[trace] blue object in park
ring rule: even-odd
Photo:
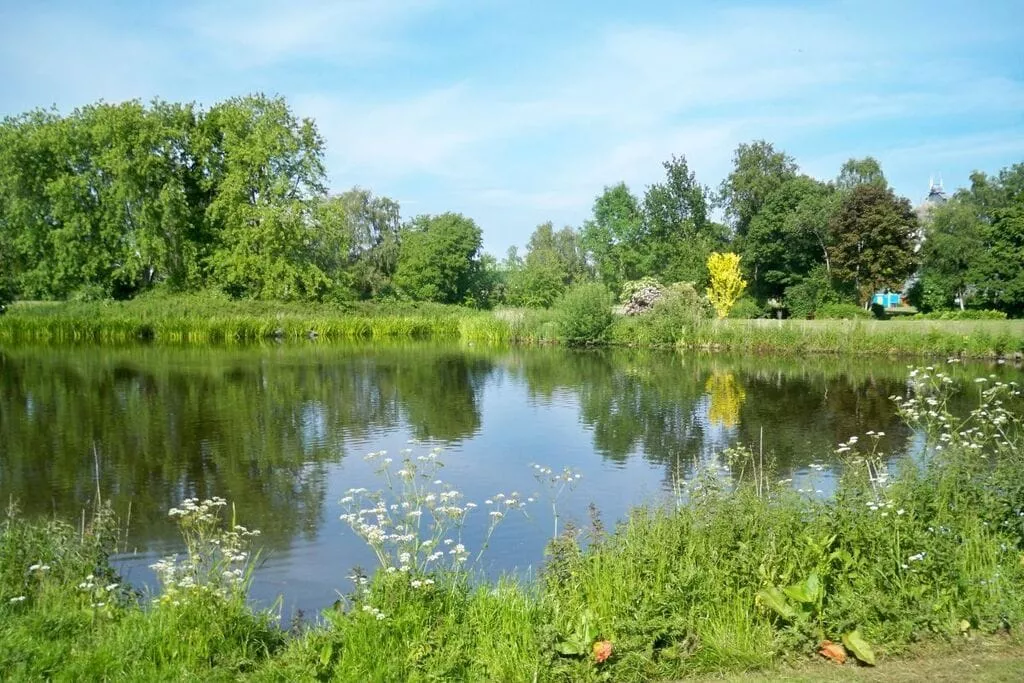
[[[900,296],[898,293],[890,292],[877,292],[872,299],[872,303],[880,305],[886,308],[894,308],[899,306],[900,302]]]

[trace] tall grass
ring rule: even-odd
[[[689,348],[710,348],[778,353],[887,354],[891,355],[988,357],[1019,356],[1024,353],[1024,320],[941,321],[911,320],[722,320],[694,327],[677,344]]]
[[[184,295],[173,297],[151,296],[128,302],[18,303],[0,318],[0,341],[39,343],[128,343],[145,340],[176,344],[239,343],[267,340],[429,339],[489,343],[566,343],[565,312],[553,309],[510,309],[479,311],[456,306],[409,303],[292,304],[279,302],[233,301],[213,295]],[[610,326],[590,339],[580,339],[575,331],[572,342],[648,347],[671,347],[780,353],[882,354],[919,356],[1024,357],[1024,320],[705,320],[683,306],[669,307],[641,317],[616,316]]]

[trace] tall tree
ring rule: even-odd
[[[759,212],[751,220],[746,237],[742,242],[742,256],[751,280],[754,295],[761,299],[778,298],[782,296],[786,288],[799,284],[816,266],[823,264],[829,268],[828,249],[831,242],[829,222],[834,209],[834,192],[831,187],[807,176],[797,176],[785,182],[770,194]]]
[[[851,158],[846,161],[841,168],[836,180],[836,187],[841,191],[849,191],[860,185],[873,184],[887,185],[887,181],[879,163],[875,158],[868,156],[860,159]]]
[[[784,183],[797,175],[797,167],[793,158],[781,151],[777,151],[772,144],[763,140],[758,140],[751,143],[740,144],[733,155],[733,169],[721,185],[720,196],[724,203],[726,214],[738,236],[745,236],[752,220],[761,210],[770,195]]]
[[[537,227],[528,243],[526,256],[521,265],[510,274],[508,286],[508,296],[511,304],[549,307],[568,286],[585,278],[587,269],[578,233],[569,226],[555,232],[551,223],[547,222]]]
[[[584,223],[581,233],[582,243],[592,262],[598,278],[614,292],[618,292],[623,282],[636,279],[645,274],[641,269],[642,256],[640,250],[644,220],[639,200],[623,182],[613,186],[606,186],[603,191],[595,200],[591,219]]]
[[[935,209],[925,230],[925,239],[922,247],[921,288],[926,294],[923,303],[926,308],[949,308],[955,301],[963,311],[966,306],[967,300],[982,280],[980,269],[986,259],[986,227],[978,214],[978,207],[968,200],[962,197]]]
[[[916,260],[913,250],[913,236],[917,228],[917,219],[907,198],[897,198],[891,189],[875,184],[858,185],[845,197],[832,221],[832,232],[834,243],[831,254],[832,272],[841,281],[845,281],[855,288],[862,302],[868,304],[873,293],[884,288],[901,289],[906,279],[915,271]]]
[[[977,275],[978,286],[977,299],[979,305],[1001,310],[1011,315],[1024,315],[1024,162],[1001,170],[997,177],[990,177],[983,173],[972,174],[971,189],[957,194],[956,200],[971,202],[976,208],[983,226],[984,255],[978,260]]]
[[[423,215],[415,218],[404,228],[394,281],[399,290],[413,299],[446,303],[463,303],[471,294],[480,263],[481,231],[474,221],[457,213],[447,213],[435,216]]]
[[[356,187],[341,194],[340,199],[346,210],[350,236],[350,250],[349,254],[353,284],[358,295],[362,298],[370,298],[389,292],[392,278],[398,263],[401,229],[400,205],[388,197],[374,195],[368,190]]]
[[[702,282],[706,279],[706,263],[708,255],[725,240],[721,228],[708,220],[708,189],[697,182],[695,175],[689,168],[685,156],[674,156],[664,163],[665,181],[650,186],[645,193],[643,205],[643,227],[640,250],[643,255],[644,275],[654,275],[667,282],[687,281]]]
[[[257,95],[231,99],[213,107],[205,118],[212,138],[209,166],[217,184],[216,195],[207,210],[207,216],[218,234],[218,243],[210,259],[214,282],[234,296],[286,299],[321,296],[332,284],[310,258],[312,239],[309,216],[313,200],[324,193],[323,141],[310,119],[296,119],[283,99]]]

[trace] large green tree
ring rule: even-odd
[[[869,156],[862,158],[851,158],[844,162],[836,179],[836,187],[841,191],[849,191],[860,185],[869,184],[879,184],[884,186],[888,184],[879,162],[873,157]]]
[[[735,234],[741,237],[746,235],[751,222],[760,211],[772,193],[797,174],[797,167],[792,157],[777,149],[770,143],[762,139],[749,143],[740,144],[734,153],[732,170],[720,187],[720,198],[723,203],[727,217],[731,220]]]
[[[582,243],[596,272],[597,277],[614,292],[618,292],[625,281],[638,279],[644,275],[640,248],[644,218],[639,200],[623,182],[613,186],[606,186],[601,194],[595,199],[591,218],[584,223],[581,232]]]
[[[473,220],[456,213],[445,213],[437,216],[422,215],[413,219],[403,230],[394,282],[399,291],[413,299],[451,304],[462,303],[471,295],[480,265],[481,231]]]
[[[362,298],[376,297],[390,292],[392,288],[392,278],[398,263],[400,244],[401,224],[400,205],[388,197],[376,196],[368,190],[356,187],[341,194],[339,198],[346,211],[350,243],[349,258],[352,283],[357,295]]]
[[[978,207],[966,198],[960,197],[934,210],[925,231],[921,254],[920,288],[922,292],[922,308],[937,309],[950,308],[955,302],[963,311],[982,278],[981,270],[983,263],[987,258],[986,227],[978,212]]]
[[[587,274],[587,267],[579,235],[569,226],[555,232],[552,223],[548,222],[537,227],[529,241],[525,258],[509,273],[508,288],[508,302],[518,305],[549,307],[569,285],[584,280]]]
[[[968,201],[975,206],[982,224],[984,255],[979,260],[977,271],[977,301],[980,306],[994,308],[1015,316],[1024,315],[1024,162],[1002,169],[995,178],[982,173],[972,174],[970,189],[957,194],[957,200]]]
[[[685,281],[702,283],[706,278],[706,263],[708,255],[722,244],[725,238],[724,229],[708,219],[709,190],[697,181],[684,156],[675,156],[663,163],[665,179],[648,187],[643,200],[643,228],[639,250],[643,255],[644,275],[652,275],[665,282]]]
[[[913,249],[913,237],[919,225],[908,199],[896,197],[892,190],[877,184],[864,184],[857,186],[844,197],[831,223],[833,244],[831,251],[832,272],[835,277],[855,288],[862,303],[868,304],[873,293],[884,288],[901,289],[905,281],[915,270],[917,261]]]
[[[216,182],[217,191],[206,213],[218,237],[216,247],[210,258],[213,282],[235,296],[283,299],[318,297],[331,287],[329,279],[311,258],[314,241],[311,217],[313,201],[324,193],[323,142],[311,120],[295,118],[283,99],[256,95],[229,100],[212,108],[205,121],[211,136],[208,167]]]
[[[787,288],[800,284],[816,266],[823,265],[829,269],[828,249],[831,243],[829,223],[835,204],[834,191],[830,186],[807,176],[797,176],[785,182],[770,194],[761,209],[751,220],[741,248],[744,266],[749,274],[752,293],[760,299],[781,298]]]

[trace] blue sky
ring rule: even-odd
[[[941,175],[948,190],[964,184],[974,168],[991,172],[1024,159],[1024,2],[898,1],[718,2],[418,0],[255,0],[59,1],[23,3],[0,0],[0,115],[54,104],[64,112],[93,101],[139,98],[209,103],[254,91],[285,95],[297,113],[315,118],[326,140],[330,186],[337,191],[357,184],[401,201],[404,216],[453,210],[473,217],[483,227],[485,248],[501,257],[510,244],[524,244],[538,222],[580,225],[603,186],[624,180],[638,193],[661,176],[661,161],[685,153],[700,181],[715,188],[729,169],[733,149],[741,142],[764,137],[794,156],[804,172],[828,180],[848,156],[875,155],[898,192],[918,201],[926,192],[930,174]]]

